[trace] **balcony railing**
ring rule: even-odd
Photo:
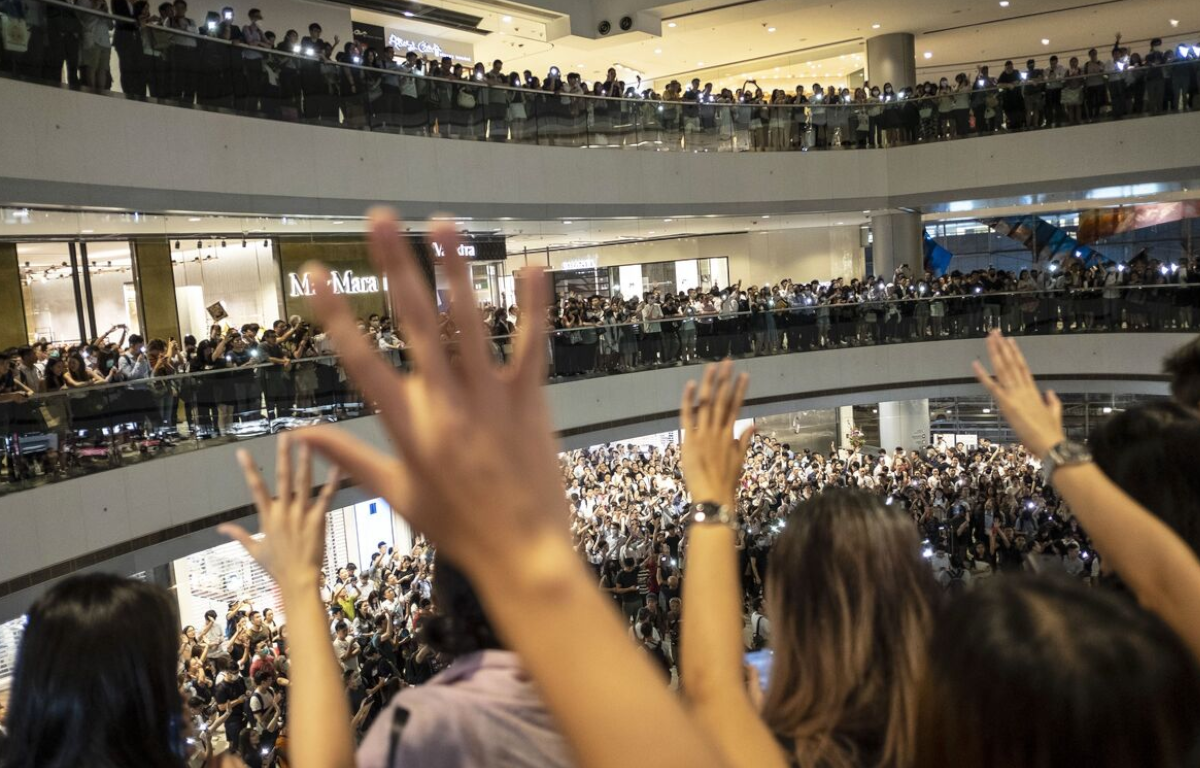
[[[802,298],[787,307],[769,300],[746,312],[729,314],[688,311],[647,322],[602,322],[554,329],[549,333],[551,383],[683,365],[696,365],[721,358],[803,354],[810,351],[862,346],[977,338],[996,327],[1012,335],[1167,332],[1191,333],[1200,327],[1200,283],[1086,290],[972,294],[900,300],[888,299],[829,304],[810,303]],[[236,367],[92,386],[26,397],[0,394],[0,420],[4,465],[1,493],[287,429],[371,415],[374,411],[348,383],[335,356],[297,358],[289,366],[252,364]],[[511,337],[494,337],[491,345],[499,363],[511,353]],[[399,369],[406,365],[404,350],[381,352]]]
[[[622,99],[579,93],[556,68],[537,87],[518,76],[467,73],[469,80],[429,75],[430,67],[404,64],[405,50],[396,51],[394,62],[329,51],[323,41],[289,36],[264,47],[239,42],[241,28],[215,14],[200,22],[201,34],[173,28],[148,11],[136,20],[54,0],[5,0],[0,6],[5,32],[0,45],[0,69],[6,76],[61,85],[72,87],[100,92],[120,92],[129,98],[285,121],[442,138],[570,147],[639,149],[655,151],[775,151],[885,147],[1194,110],[1200,48],[1184,45],[1170,54],[1180,60],[1146,67],[1124,59],[1104,73],[1011,73],[1004,85],[980,76],[932,96],[906,90],[848,104],[832,93],[804,104],[764,103],[752,92],[743,96],[687,90],[672,98],[645,98],[629,90]]]

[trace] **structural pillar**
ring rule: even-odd
[[[882,402],[878,404],[881,448],[890,454],[898,447],[908,450],[921,450],[930,444],[930,420],[928,399]]]
[[[24,282],[22,278],[16,243],[6,242],[0,244],[0,350],[29,343],[23,292]]]
[[[837,424],[837,443],[840,448],[850,448],[849,435],[855,426],[853,411],[853,406],[840,406],[836,408]]]
[[[157,338],[164,340],[181,338],[170,243],[167,239],[139,239],[132,242],[140,331],[146,341]]]
[[[898,268],[907,265],[910,279],[920,279],[924,272],[923,224],[920,213],[903,211],[871,215],[873,272],[874,276],[890,281]]]
[[[915,39],[912,33],[891,33],[867,39],[866,43],[867,63],[867,79],[872,86],[877,86],[882,90],[885,83],[891,83],[897,93],[906,88],[912,88],[916,83]]]

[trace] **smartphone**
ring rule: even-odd
[[[773,651],[767,649],[762,650],[747,652],[744,657],[744,664],[752,667],[758,672],[760,685],[764,693],[767,689],[770,673],[773,663]]]

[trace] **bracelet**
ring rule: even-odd
[[[736,515],[728,506],[710,502],[701,502],[691,505],[687,519],[688,525],[700,525],[704,526],[721,525],[732,529],[736,527]]]

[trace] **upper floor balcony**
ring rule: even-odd
[[[1038,202],[1178,189],[1200,182],[1200,150],[1194,141],[1198,60],[1189,46],[1178,62],[1158,67],[1131,67],[1103,75],[1038,76],[1000,85],[986,78],[932,96],[903,91],[855,103],[830,94],[804,104],[762,103],[755,96],[687,91],[613,98],[585,94],[556,75],[543,82],[477,72],[463,76],[408,64],[332,59],[321,40],[277,40],[273,47],[250,47],[222,37],[229,25],[218,19],[210,34],[195,34],[48,0],[14,3],[13,38],[0,56],[0,99],[21,108],[4,110],[0,122],[6,135],[22,137],[23,150],[0,159],[5,204],[280,214],[357,215],[372,201],[398,202],[414,217],[446,209],[479,219],[728,214],[915,208],[932,211],[974,200]],[[566,154],[546,147],[628,150]]]

